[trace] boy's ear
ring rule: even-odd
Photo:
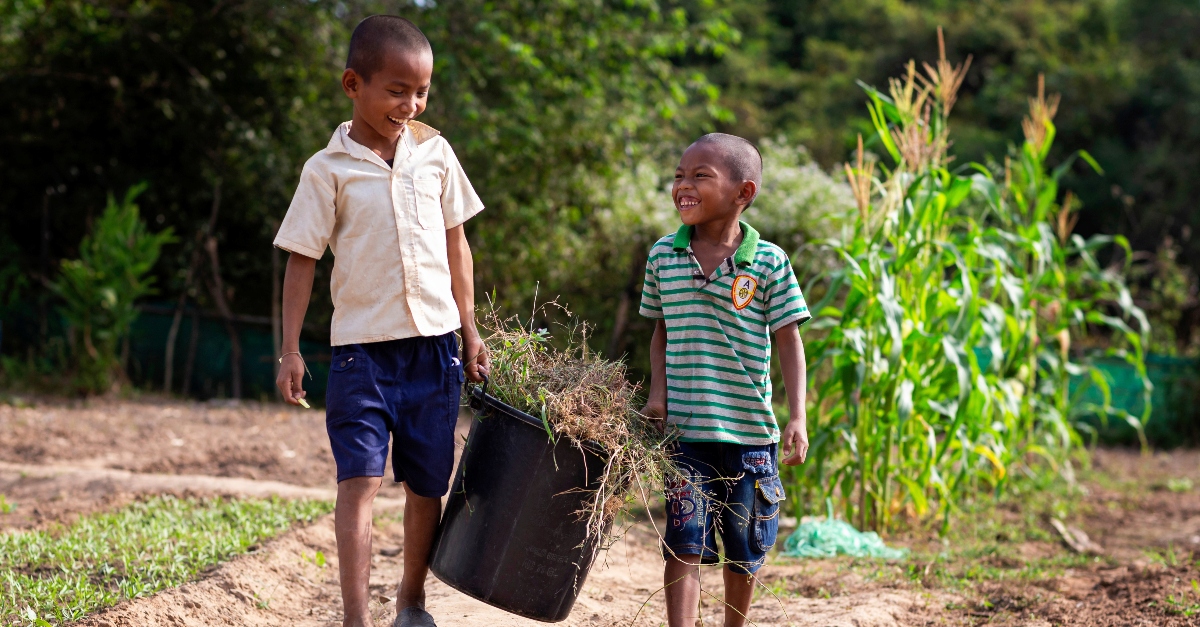
[[[758,194],[757,184],[753,181],[748,180],[741,183],[736,200],[737,204],[741,206],[743,210],[752,203]]]
[[[347,68],[342,74],[341,84],[346,95],[352,99],[357,99],[360,90],[364,83],[361,76],[356,73],[353,69]]]

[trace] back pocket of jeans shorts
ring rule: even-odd
[[[758,551],[766,552],[775,544],[777,537],[781,504],[786,496],[778,474],[759,479],[756,483],[753,518],[752,543]]]
[[[363,378],[369,374],[364,355],[355,353],[336,356],[331,363],[326,402],[327,423],[335,423],[353,416],[362,405],[364,390]]]

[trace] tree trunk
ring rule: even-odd
[[[188,275],[185,280],[185,286],[179,297],[168,334],[164,354],[164,370],[163,389],[164,393],[170,394],[172,385],[175,345],[178,332],[181,325],[188,290],[191,280],[191,271],[189,267]]]
[[[184,373],[183,380],[181,384],[181,394],[186,397],[189,393],[194,367],[199,337],[199,315],[197,311],[193,311],[190,317],[191,327],[187,354],[185,360]]]
[[[38,316],[39,344],[45,347],[48,337],[48,304],[50,297],[50,256],[49,252],[50,234],[49,207],[51,189],[47,188],[44,194],[41,213],[40,234],[40,268],[42,289],[38,303]]]
[[[218,244],[216,238],[210,235],[206,242],[205,247],[211,260],[211,272],[212,276],[209,287],[219,312],[223,317],[231,345],[231,355],[230,362],[231,368],[232,398],[240,399],[242,395],[241,369],[242,353],[240,341],[234,322],[234,316],[226,298],[224,285],[221,276],[218,252]]]
[[[186,300],[201,260],[201,248],[205,240],[214,230],[219,210],[221,198],[221,182],[219,178],[214,185],[213,199],[209,222],[204,230],[197,232],[195,245],[188,265],[183,288],[178,299],[166,342],[164,358],[165,365],[163,389],[165,393],[170,393],[173,380],[174,358],[176,339],[182,320]]]
[[[620,296],[614,320],[614,325],[606,353],[609,360],[619,359],[624,351],[630,309],[638,297],[637,289],[639,280],[644,273],[645,254],[640,241],[636,241],[633,251],[633,257],[626,285]]]
[[[117,377],[121,386],[128,386],[132,384],[128,374],[130,353],[130,338],[128,333],[122,340],[120,353],[118,363],[118,368]]]

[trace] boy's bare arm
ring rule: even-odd
[[[317,260],[297,253],[291,253],[287,263],[283,288],[282,319],[282,358],[276,384],[285,402],[299,406],[299,400],[307,396],[302,386],[305,369],[303,360],[299,354],[299,337],[306,311],[310,301]]]
[[[775,335],[790,412],[790,419],[782,434],[782,463],[788,465],[797,465],[805,461],[809,446],[806,422],[806,398],[807,382],[805,354],[797,323],[791,323],[779,329]]]
[[[665,418],[667,413],[666,357],[667,333],[664,319],[657,319],[651,343],[650,361],[651,365],[651,381],[646,405],[642,410],[643,415],[656,418]]]
[[[479,382],[488,374],[490,366],[489,358],[476,327],[475,316],[473,262],[472,253],[462,224],[447,230],[447,251],[452,283],[452,293],[459,311],[463,348],[464,370],[469,380]]]

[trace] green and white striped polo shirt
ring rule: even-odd
[[[770,379],[771,333],[792,322],[804,323],[811,317],[787,255],[778,246],[759,239],[758,232],[742,221],[743,240],[733,256],[727,259],[706,278],[690,246],[693,227],[683,225],[676,234],[660,238],[650,250],[639,313],[648,318],[664,318],[667,331],[666,363],[668,395],[668,422],[681,430],[681,440],[693,442],[719,442],[760,445],[779,442],[779,430],[771,407],[772,388]]]

